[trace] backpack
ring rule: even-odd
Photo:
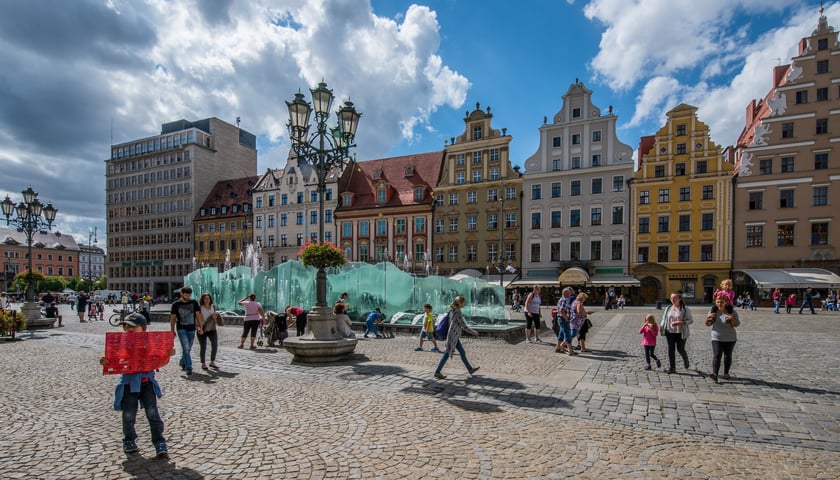
[[[435,327],[434,333],[436,338],[440,340],[446,340],[450,323],[449,320],[450,313],[448,312],[439,318]]]

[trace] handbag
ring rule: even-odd
[[[216,313],[214,313],[214,319],[216,323],[217,326],[224,326],[224,323],[223,318],[220,314]]]

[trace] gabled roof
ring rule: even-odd
[[[349,206],[341,205],[336,211],[344,211],[383,207],[403,206],[424,204],[430,205],[433,200],[432,193],[439,180],[444,156],[444,151],[432,152],[373,160],[349,164],[340,193],[351,192],[354,196],[353,204]],[[390,189],[388,201],[383,204],[376,203],[376,190],[379,185],[385,185]],[[414,192],[417,187],[424,187],[423,199],[415,200]],[[410,174],[406,174],[409,167],[413,170]]]
[[[78,251],[79,247],[72,235],[64,235],[57,231],[50,232],[35,232],[33,235],[33,247],[40,248],[65,249]],[[7,227],[0,227],[0,238],[4,244],[9,245],[27,246],[26,237],[24,232],[19,230]]]
[[[198,220],[207,219],[211,208],[216,207],[218,213],[210,218],[240,217],[244,214],[242,206],[245,204],[251,204],[251,190],[259,177],[253,176],[234,179],[231,179],[219,181],[209,193],[201,207],[205,212],[205,217],[200,216],[201,210],[195,215],[194,220]],[[225,214],[220,213],[223,206],[228,207]],[[237,212],[233,212],[233,205],[239,205]]]

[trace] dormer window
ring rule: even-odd
[[[199,214],[202,217],[206,216],[206,209],[202,208],[201,207]]]
[[[409,177],[414,175],[414,167],[410,165],[405,167],[405,176]]]
[[[237,205],[233,205],[232,208],[232,213],[238,213],[239,206]]]
[[[217,214],[217,210],[216,207],[211,207],[211,215],[215,215]]]
[[[348,193],[349,194],[346,194],[342,195],[342,202],[343,206],[351,206],[352,204],[352,195]]]
[[[476,126],[474,127],[473,128],[473,140],[480,140],[482,137],[483,130],[481,126]]]
[[[381,187],[377,189],[377,203],[381,203],[379,204],[385,203],[387,199],[386,190],[384,187]]]
[[[423,187],[419,187],[415,189],[415,191],[414,195],[415,201],[420,201],[423,199],[424,195],[424,189]]]
[[[227,210],[228,210],[227,206],[222,206],[221,209],[221,214],[227,214]]]
[[[373,178],[376,179],[380,179],[382,175],[382,173],[381,169],[375,169],[373,172]]]

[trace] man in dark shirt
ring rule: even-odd
[[[55,302],[51,302],[45,309],[45,318],[53,318],[58,320],[58,327],[63,327],[62,316],[58,314],[58,309]]]
[[[192,374],[192,363],[190,352],[195,339],[196,332],[202,333],[201,325],[203,324],[199,303],[195,300],[191,299],[192,288],[184,286],[180,292],[180,298],[172,304],[170,315],[170,325],[172,333],[178,337],[182,351],[182,355],[179,364],[186,371],[187,376]]]
[[[86,323],[85,318],[84,320],[86,309],[87,311],[88,297],[84,291],[80,291],[78,295],[76,309],[81,323]]]

